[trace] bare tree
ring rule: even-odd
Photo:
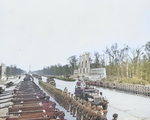
[[[112,69],[114,69],[114,65],[116,64],[116,59],[118,46],[116,42],[114,45],[112,45],[110,49],[106,47],[105,54],[109,55],[109,62],[110,68],[109,66],[110,70],[108,71],[110,71],[109,75],[113,75],[114,74]]]
[[[68,58],[69,62],[72,67],[72,71],[71,74],[73,74],[75,66],[76,66],[78,60],[75,55],[73,56],[72,56]]]
[[[130,55],[128,55],[131,63],[132,63],[132,66],[130,66],[131,68],[131,72],[130,73],[131,77],[135,77],[137,74],[137,66],[141,56],[143,54],[142,50],[143,46],[141,47],[139,49],[139,47],[135,49],[132,49],[131,52],[132,56]]]
[[[94,60],[95,68],[98,68],[100,65],[100,59],[99,61],[100,57],[100,56],[98,52],[95,52],[94,55]]]
[[[149,63],[150,61],[150,41],[146,43],[145,48],[146,53],[148,58]]]
[[[92,60],[92,55],[93,54],[89,53],[89,62],[92,63],[93,59]]]

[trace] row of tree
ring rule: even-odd
[[[89,58],[93,68],[106,68],[107,77],[109,78],[111,77],[119,79],[120,78],[137,78],[148,81],[150,82],[150,42],[147,42],[146,44],[140,47],[134,48],[129,47],[128,45],[124,45],[124,47],[123,48],[119,48],[117,43],[114,44],[110,47],[106,47],[106,49],[100,54],[99,52],[95,52],[93,56],[92,55],[90,52],[90,58]],[[78,65],[78,60],[76,56],[75,55],[68,58],[70,65],[63,65],[65,66],[60,65],[60,64],[48,67],[43,68],[43,70],[36,71],[37,73],[53,75],[63,75],[65,76],[69,74],[73,74],[74,69],[77,69]]]
[[[34,72],[38,74],[52,75],[60,75],[58,76],[64,75],[66,77],[71,74],[71,68],[72,70],[71,66],[67,65],[61,66],[63,65],[57,64],[59,65],[53,65],[49,67],[45,67],[41,70],[35,71]]]
[[[41,70],[33,71],[33,73],[41,74],[50,75],[59,75],[59,76],[63,75],[65,77],[70,77],[68,76],[73,75],[74,71],[74,69],[77,69],[78,68],[77,63],[78,60],[75,55],[70,57],[69,56],[68,60],[70,64],[63,65],[63,66],[59,64],[58,65],[54,65],[46,67],[45,67]]]
[[[6,69],[6,75],[7,77],[12,76],[20,75],[24,73],[25,73],[25,71],[19,68],[18,69],[15,65],[13,66],[12,64],[11,66],[7,66]]]
[[[113,44],[110,48],[106,47],[106,50],[104,50],[103,54],[99,54],[98,52],[95,52],[94,57],[95,55],[95,63],[97,67],[105,67],[106,69],[107,75],[108,77],[125,78],[137,78],[148,81],[150,82],[150,42],[147,42],[146,44],[140,47],[138,47],[134,49],[126,45],[125,44],[123,48],[119,48],[117,44],[118,43]]]

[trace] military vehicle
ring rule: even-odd
[[[102,97],[102,92],[100,92],[100,94],[98,89],[95,89],[95,88],[85,84],[84,81],[78,81],[76,84],[75,88],[75,92],[74,94],[81,99],[88,100],[90,102],[91,102],[92,105],[97,105],[95,106],[101,105],[105,111],[108,107],[108,103],[109,103],[107,99],[107,98]]]
[[[32,79],[33,81],[33,77],[31,75],[27,74],[24,74],[27,76],[22,80],[26,81],[30,81]]]
[[[4,92],[6,88],[6,86],[4,85],[0,85],[0,93],[1,95],[3,91]]]
[[[8,88],[14,84],[12,81],[8,81],[3,85],[7,86],[5,87]]]
[[[54,78],[55,77],[47,77],[47,83],[52,84],[50,85],[56,86],[56,84]]]

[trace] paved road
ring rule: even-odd
[[[113,113],[118,113],[119,117],[118,120],[150,120],[150,98],[140,97],[142,96],[137,96],[125,93],[113,91],[108,89],[98,88],[102,93],[103,91],[103,96],[108,98],[109,101],[108,114],[107,116],[108,120],[111,120],[112,118]],[[64,90],[65,87],[67,87],[69,92],[74,93],[74,89],[76,82],[67,82],[56,79],[55,78],[56,82],[56,87],[60,89]],[[42,80],[45,81],[45,78]]]

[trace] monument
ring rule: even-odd
[[[74,70],[74,75],[82,77],[82,76],[87,77],[88,77],[92,80],[99,80],[105,77],[106,77],[106,69],[104,68],[92,68],[92,64],[90,63],[89,54],[90,53],[86,53],[80,56],[79,57],[79,63],[78,70]]]
[[[6,80],[6,68],[5,64],[1,63],[0,66],[0,79],[5,80]]]

